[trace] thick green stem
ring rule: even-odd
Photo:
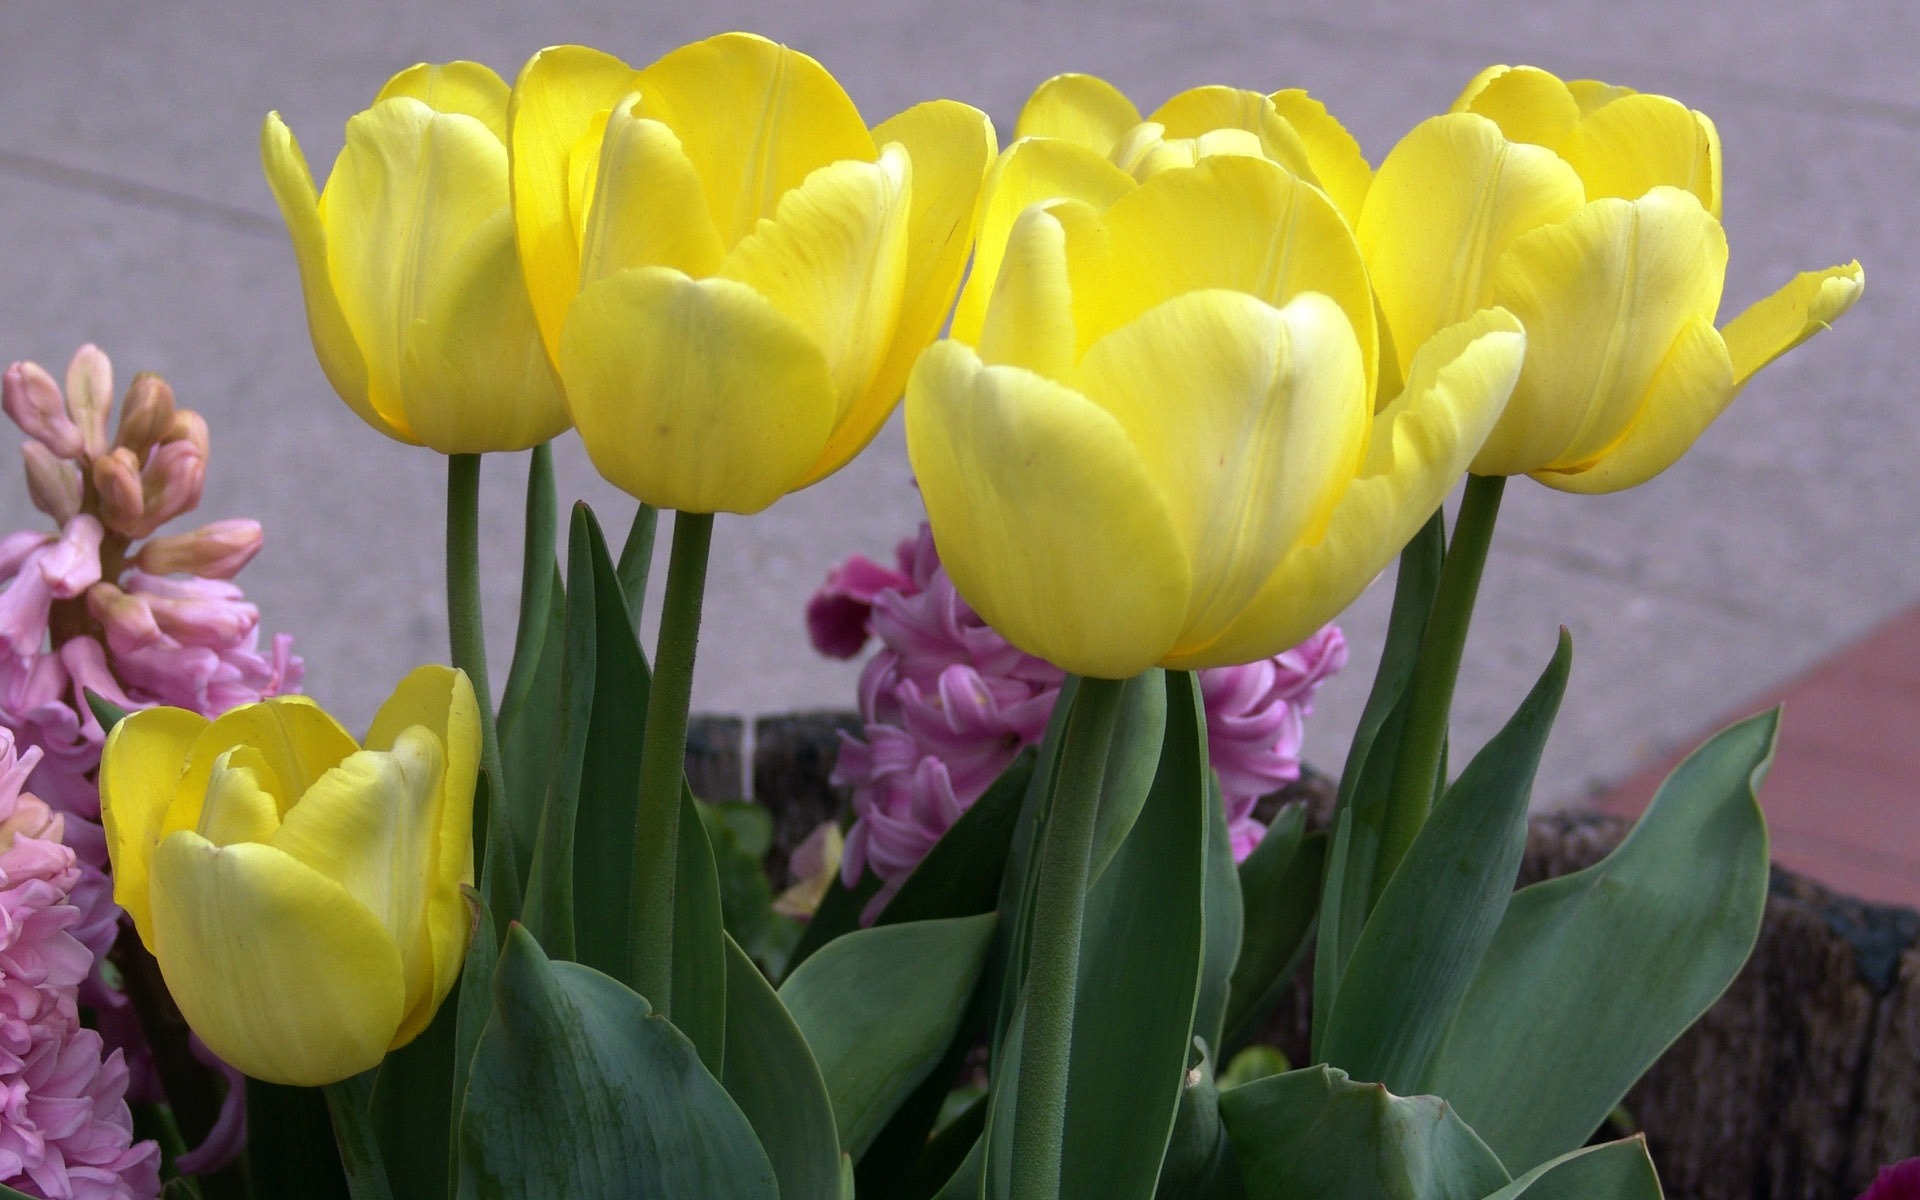
[[[1104,770],[1125,682],[1081,679],[1064,736],[1054,790],[1040,835],[1025,988],[1024,1028],[1020,1050],[1011,1177],[1013,1200],[1058,1200],[1073,1022],[1092,843]]]
[[[476,454],[455,454],[448,458],[446,574],[450,642],[453,665],[467,673],[476,695],[482,733],[481,790],[484,825],[476,824],[495,845],[493,856],[481,855],[492,868],[491,878],[482,879],[495,922],[503,922],[517,916],[520,887],[517,876],[519,859],[512,841],[512,828],[504,810],[504,780],[487,669],[479,584],[478,494],[481,458]]]
[[[671,1016],[673,973],[674,902],[688,713],[713,520],[711,513],[676,512],[655,661],[642,744],[628,930],[628,982],[663,1016]]]
[[[1373,878],[1373,899],[1378,898],[1425,821],[1437,791],[1453,695],[1479,585],[1500,506],[1506,477],[1470,475],[1447,551],[1413,677],[1404,732],[1391,786],[1378,862]]]

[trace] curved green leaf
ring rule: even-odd
[[[1338,1069],[1317,1065],[1220,1092],[1218,1104],[1249,1200],[1356,1200],[1381,1196],[1402,1200],[1479,1200],[1508,1183],[1508,1175],[1494,1154],[1445,1101],[1433,1096],[1397,1097],[1380,1084],[1354,1082]]]
[[[1229,1001],[1232,977],[1241,953],[1244,929],[1243,902],[1218,778],[1208,771],[1208,822],[1203,902],[1204,933],[1203,964],[1200,991],[1193,1022],[1193,1034],[1203,1040],[1208,1055],[1219,1053]]]
[[[831,1104],[821,1072],[799,1027],[745,952],[729,937],[726,943],[728,975],[726,1062],[720,1081],[753,1126],[778,1181],[781,1200],[836,1200],[841,1190],[841,1157]]]
[[[1486,1200],[1577,1200],[1663,1200],[1663,1192],[1642,1136],[1635,1137],[1576,1150],[1540,1166],[1490,1196]]]
[[[1514,1169],[1523,1171],[1581,1145],[1639,1076],[1724,990],[1745,962],[1760,929],[1769,877],[1767,833],[1754,793],[1771,761],[1779,719],[1776,709],[1738,723],[1711,738],[1673,771],[1628,837],[1602,861],[1582,871],[1521,890],[1512,902],[1426,1078],[1425,1089],[1447,1097]]]
[[[1325,833],[1305,833],[1305,804],[1297,801],[1281,809],[1258,846],[1238,867],[1243,917],[1241,949],[1232,974],[1225,1024],[1223,1058],[1247,1044],[1291,982],[1312,931],[1320,898],[1327,842]]]
[[[508,934],[494,979],[494,1011],[475,1055],[461,1133],[461,1157],[480,1198],[623,1200],[638,1196],[702,1196],[778,1200],[779,1192],[771,1166],[745,1115],[700,1060],[692,1043],[669,1022],[653,1017],[646,1001],[617,981],[581,964],[549,962],[529,933],[516,924]]]
[[[532,851],[541,824],[553,754],[560,699],[559,680],[564,617],[555,603],[556,502],[551,443],[541,443],[530,451],[523,526],[524,538],[520,599],[513,652],[497,718],[509,817],[512,823],[514,844],[527,859],[517,865],[523,876],[530,867]]]
[[[1095,885],[1134,825],[1154,783],[1169,720],[1168,688],[1162,670],[1152,669],[1126,682],[1104,769],[1088,877]]]

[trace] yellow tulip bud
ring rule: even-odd
[[[1082,169],[1056,139],[1021,142],[1002,162],[998,177],[1030,191],[1046,180],[1093,184],[1076,198],[1044,200],[1022,210],[1003,246],[981,246],[997,265],[977,323],[922,355],[907,385],[907,443],[943,562],[965,599],[1014,644],[1078,674],[1121,679],[1155,665],[1194,668],[1254,661],[1297,643],[1348,604],[1435,510],[1499,415],[1522,359],[1525,338],[1510,313],[1478,311],[1416,349],[1403,392],[1376,407],[1371,367],[1372,303],[1357,243],[1328,194],[1263,156],[1219,155],[1153,174],[1143,183]]]
[[[654,505],[699,512],[754,512],[838,469],[871,440],[892,410],[913,357],[938,332],[967,258],[979,188],[995,147],[990,121],[975,109],[945,100],[918,105],[870,130],[837,82],[813,59],[749,34],[727,34],[681,48],[638,72],[606,54],[575,45],[544,50],[525,66],[514,87],[509,123],[517,242],[536,317],[583,441],[596,467],[610,482]]]
[[[357,415],[390,438],[451,454],[525,449],[561,433],[570,422],[539,338],[515,253],[505,136],[508,89],[502,80],[484,65],[459,62],[416,66],[390,79],[372,107],[347,122],[346,143],[320,195],[298,144],[276,112],[265,118],[261,158],[298,259],[313,346],[328,380]]]
[[[1384,160],[1367,195],[1357,230],[1387,325],[1404,361],[1430,333],[1487,304],[1507,307],[1528,332],[1528,355],[1511,402],[1471,469],[1486,475],[1530,474],[1547,485],[1574,492],[1614,492],[1645,481],[1676,462],[1758,369],[1829,324],[1858,298],[1864,281],[1858,262],[1801,275],[1721,329],[1716,328],[1728,247],[1721,224],[1721,148],[1713,122],[1673,100],[1587,80],[1567,83],[1539,69],[1494,67],[1474,79],[1449,113],[1417,126]]]
[[[156,708],[130,714],[109,735],[100,770],[103,821],[112,862],[116,901],[127,910],[189,1025],[219,1057],[257,1079],[314,1087],[364,1071],[425,1029],[459,973],[472,923],[460,888],[473,878],[472,805],[481,742],[476,698],[464,673],[445,667],[421,667],[404,679],[376,716],[364,748],[312,701],[292,695],[238,708],[212,721],[182,709]]]

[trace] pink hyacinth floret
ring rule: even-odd
[[[855,820],[847,836],[840,872],[850,887],[870,868],[883,885],[862,915],[870,923],[932,847],[1024,749],[1041,741],[1064,678],[1059,668],[1015,648],[997,633],[961,598],[939,561],[930,530],[923,522],[917,536],[899,543],[893,569],[856,555],[834,569],[807,606],[808,632],[817,650],[832,657],[851,658],[874,636],[882,644],[862,672],[857,691],[864,739],[843,734],[832,783],[850,788]],[[1348,650],[1339,628],[1329,625],[1295,648],[1262,662],[1199,672],[1214,766],[1219,775],[1236,862],[1253,851],[1266,829],[1253,815],[1257,799],[1298,778],[1303,721],[1317,687],[1344,666]]]
[[[1884,1167],[1880,1171],[1873,1182],[1858,1200],[1920,1200],[1920,1156]]]

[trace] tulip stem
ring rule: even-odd
[[[671,1018],[676,875],[688,712],[713,522],[712,513],[675,512],[656,654],[642,742],[628,927],[628,981],[659,1014]]]
[[[1057,775],[1041,829],[1027,961],[1024,1020],[1015,1097],[1011,1196],[1016,1200],[1054,1200],[1059,1195],[1066,1104],[1080,953],[1092,846],[1104,770],[1126,683],[1085,677],[1079,683],[1064,735]]]
[[[511,822],[504,808],[504,777],[488,679],[479,582],[478,498],[481,455],[455,454],[448,457],[446,576],[450,642],[453,665],[466,673],[476,696],[482,735],[480,820],[476,821],[476,850],[484,864],[482,882],[495,923],[513,919],[519,912],[518,860],[513,842]],[[482,838],[493,844],[483,848]]]
[[[1469,476],[1443,565],[1410,687],[1409,707],[1390,789],[1378,863],[1373,877],[1372,898],[1376,902],[1424,823],[1438,791],[1446,785],[1440,775],[1453,695],[1475,602],[1504,489],[1505,475]]]

